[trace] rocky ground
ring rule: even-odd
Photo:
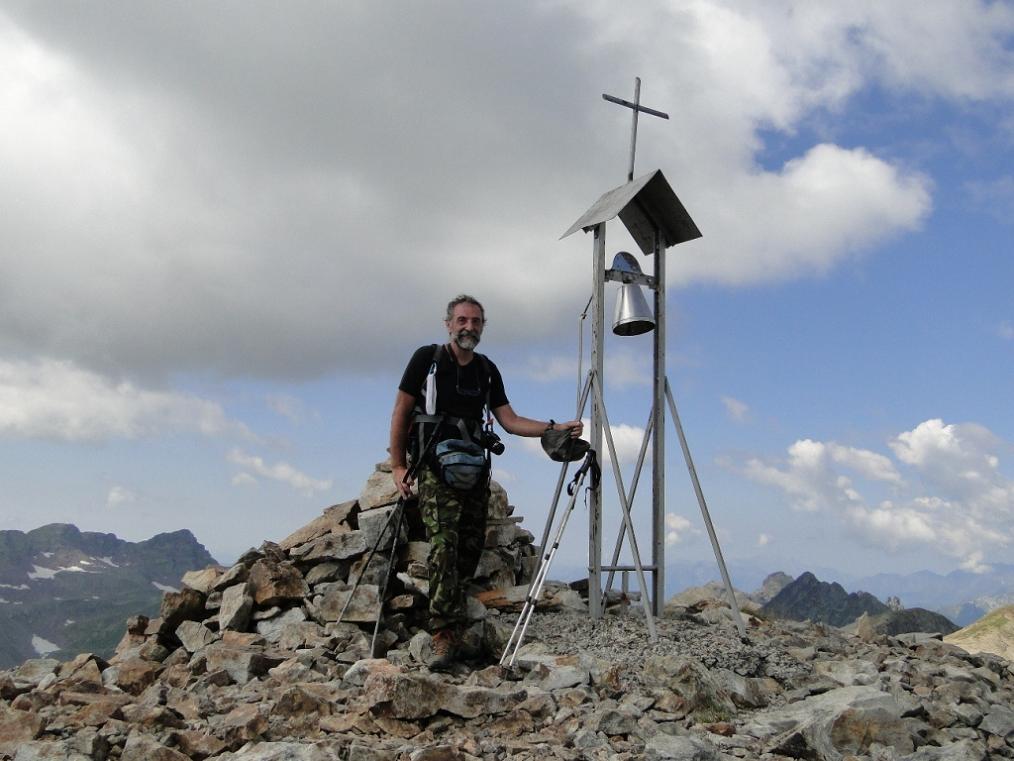
[[[398,582],[389,593],[377,647],[384,657],[371,657],[370,638],[380,605],[376,586],[351,596],[352,579],[376,580],[364,556],[385,516],[382,477],[355,502],[337,506],[285,540],[248,553],[229,569],[216,567],[185,575],[181,591],[164,595],[159,619],[133,618],[114,656],[107,661],[87,652],[68,662],[38,658],[0,675],[0,758],[22,761],[179,761],[183,759],[246,760],[440,761],[444,759],[763,759],[951,761],[1014,758],[1014,666],[998,656],[968,653],[932,634],[882,635],[866,624],[849,633],[826,625],[766,620],[746,613],[748,637],[741,638],[724,603],[710,598],[668,606],[651,640],[641,608],[617,597],[601,621],[590,621],[578,593],[561,585],[548,584],[514,665],[497,665],[513,626],[524,588],[507,582],[521,580],[532,554],[502,495],[488,540],[485,583],[476,586],[465,645],[470,659],[444,674],[430,672],[430,637],[419,625],[425,606],[425,579],[420,577],[420,548],[410,526],[395,557]],[[349,597],[348,618],[337,620]]]

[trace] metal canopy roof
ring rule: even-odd
[[[661,232],[664,248],[701,237],[701,233],[659,169],[651,173],[626,183],[604,194],[561,238],[565,238],[580,229],[588,231],[598,224],[608,221],[618,216],[645,256],[654,253],[654,235],[656,228]]]

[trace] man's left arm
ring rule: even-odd
[[[539,437],[551,425],[550,421],[541,421],[524,417],[517,414],[509,403],[500,406],[492,410],[493,414],[504,429],[510,434],[526,437]],[[562,423],[552,423],[552,427],[556,430],[571,430],[571,436],[575,438],[580,437],[583,430],[583,423],[579,420],[573,420]]]

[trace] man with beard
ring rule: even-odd
[[[442,346],[429,345],[419,348],[408,363],[397,392],[390,432],[390,450],[393,480],[405,498],[411,496],[407,454],[409,441],[414,443],[413,457],[424,459],[417,470],[419,507],[430,545],[428,560],[430,599],[430,627],[434,659],[430,668],[445,669],[454,661],[462,629],[467,624],[464,588],[476,569],[484,545],[489,492],[488,460],[475,486],[469,489],[453,488],[442,479],[432,453],[436,442],[462,438],[465,430],[472,441],[482,441],[483,412],[486,407],[506,431],[519,436],[539,437],[549,428],[569,430],[576,439],[583,430],[579,419],[564,423],[534,420],[518,415],[509,404],[499,370],[488,358],[475,352],[486,321],[482,305],[472,296],[459,295],[448,304],[445,319],[449,342]]]

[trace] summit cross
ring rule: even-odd
[[[630,155],[628,174],[627,178],[628,182],[633,180],[637,133],[638,117],[639,111],[668,120],[668,114],[642,106],[639,101],[641,81],[639,77],[635,77],[635,85],[634,102],[627,101],[607,94],[602,95],[604,100],[626,107],[631,108],[633,112],[632,121]]]

